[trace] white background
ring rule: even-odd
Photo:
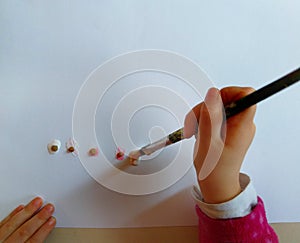
[[[95,182],[86,172],[78,159],[62,152],[54,156],[49,155],[46,148],[48,142],[56,137],[64,143],[72,134],[72,110],[77,93],[89,73],[106,60],[122,53],[142,49],[163,49],[176,52],[190,58],[204,69],[218,88],[230,85],[252,86],[258,88],[300,66],[300,2],[295,0],[235,1],[120,1],[76,1],[0,0],[0,129],[1,133],[0,142],[1,161],[0,174],[0,216],[3,217],[18,204],[27,202],[32,196],[39,195],[55,204],[58,226],[73,227],[120,227],[174,225],[193,225],[197,223],[190,191],[195,175],[192,169],[177,183],[165,191],[145,196],[129,196],[110,191]],[[259,194],[265,201],[270,222],[300,222],[299,136],[300,112],[299,83],[259,104],[256,117],[257,133],[246,159],[243,168],[252,178]]]

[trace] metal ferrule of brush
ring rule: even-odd
[[[177,130],[165,137],[153,143],[147,145],[141,148],[140,151],[141,155],[149,155],[156,151],[169,145],[177,142],[183,139],[183,128]]]

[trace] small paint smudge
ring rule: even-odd
[[[91,148],[88,153],[90,157],[91,156],[98,156],[99,152],[99,149],[97,148]]]
[[[118,147],[116,151],[115,158],[118,160],[124,160],[125,150],[119,147]]]
[[[70,138],[66,143],[67,154],[68,153],[72,153],[72,155],[77,156],[78,156],[78,145],[76,141],[74,139]]]
[[[54,154],[58,152],[59,152],[59,150],[61,146],[61,142],[59,140],[55,139],[52,141],[47,145],[48,151],[50,154]]]
[[[74,152],[75,150],[76,149],[72,146],[70,147],[66,150],[70,153]]]

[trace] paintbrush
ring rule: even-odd
[[[282,90],[299,81],[300,79],[300,68],[295,70],[282,77],[244,97],[225,106],[225,118],[227,119],[233,116],[265,99]],[[175,143],[184,139],[183,128],[180,128],[167,136],[157,141],[147,145],[143,147],[138,150],[133,151],[129,153],[130,163],[137,166],[140,156],[149,155],[158,150],[162,148]]]

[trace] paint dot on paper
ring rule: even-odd
[[[123,160],[124,159],[125,151],[125,150],[119,147],[118,147],[116,151],[115,158],[118,160]]]
[[[66,143],[67,154],[68,153],[72,153],[72,155],[77,156],[78,156],[78,145],[76,141],[74,139],[70,138]]]
[[[72,152],[71,153],[75,151],[75,148],[72,146],[68,148],[68,152]]]
[[[47,145],[48,151],[50,154],[54,154],[58,152],[59,152],[60,146],[61,146],[61,142],[59,140],[55,139],[52,141]]]
[[[100,153],[99,152],[98,148],[92,148],[90,149],[88,154],[91,156],[96,156]]]

